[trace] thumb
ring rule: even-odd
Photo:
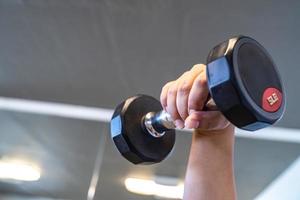
[[[194,112],[190,112],[190,114],[185,121],[185,127],[190,129],[194,129],[207,130],[205,131],[212,130],[220,130],[225,128],[230,124],[228,120],[218,111],[192,111]]]

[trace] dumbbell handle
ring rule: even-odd
[[[142,124],[143,126],[152,136],[157,137],[162,137],[165,133],[165,131],[167,131],[171,129],[175,129],[175,127],[176,127],[172,118],[169,113],[168,113],[164,110],[157,112],[150,112],[145,115],[142,121]]]
[[[164,110],[157,112],[150,112],[145,115],[142,121],[143,126],[152,136],[157,137],[162,137],[165,133],[166,131],[177,128],[175,127],[174,121],[169,113],[168,113]],[[206,111],[218,110],[212,98],[209,98],[203,110]]]

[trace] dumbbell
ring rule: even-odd
[[[227,40],[214,47],[210,52],[207,59],[207,82],[210,94],[210,99],[217,108],[232,124],[241,129],[253,131],[266,127],[275,123],[282,117],[285,109],[285,94],[281,79],[277,69],[271,57],[262,45],[252,38],[245,36],[238,36]],[[166,158],[173,148],[175,141],[175,125],[170,115],[162,109],[160,102],[156,99],[147,95],[137,95],[127,99],[117,106],[115,110],[110,123],[111,131],[111,136],[115,145],[119,151],[126,159],[135,164],[152,164],[160,162]]]

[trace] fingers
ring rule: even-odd
[[[169,88],[174,82],[175,81],[170,81],[172,82],[169,82],[166,84],[165,85],[162,89],[160,97],[160,101],[163,108],[166,109],[167,105],[167,95]]]
[[[184,74],[171,84],[168,90],[167,95],[167,103],[166,110],[171,116],[175,123],[175,124],[178,128],[182,128],[184,127],[184,123],[183,120],[178,112],[177,103],[176,103],[178,92],[178,88],[181,81],[185,80],[188,75],[189,77],[189,72],[185,72]]]
[[[187,75],[182,78],[182,79],[178,84],[177,89],[176,104],[177,110],[182,120],[185,120],[188,116],[188,100],[193,83],[198,74],[200,74],[203,69],[197,65],[195,65],[191,70],[191,71],[187,73]]]
[[[188,107],[189,113],[192,113],[194,111],[201,111],[206,103],[209,92],[207,85],[206,70],[206,69],[204,66],[202,74],[201,72],[194,81],[192,86],[188,100]]]
[[[202,110],[207,98],[208,92],[206,81],[206,65],[198,64],[193,66],[191,70],[186,72],[176,80],[170,82],[165,85],[162,89],[160,99],[161,103],[163,107],[171,116],[174,121],[177,128],[184,128],[184,121],[188,118],[190,110],[194,111],[198,111]],[[192,126],[197,128],[197,124]],[[196,121],[193,117],[193,121]]]

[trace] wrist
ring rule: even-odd
[[[234,126],[231,124],[229,124],[226,128],[218,130],[205,130],[195,129],[193,135],[193,142],[207,141],[216,142],[233,144],[234,140]]]
[[[206,151],[210,153],[219,154],[220,156],[224,156],[226,155],[232,157],[233,153],[234,143],[234,126],[230,124],[229,126],[224,129],[211,131],[195,130],[193,134],[192,145],[192,150],[195,149],[203,149],[200,151]]]

